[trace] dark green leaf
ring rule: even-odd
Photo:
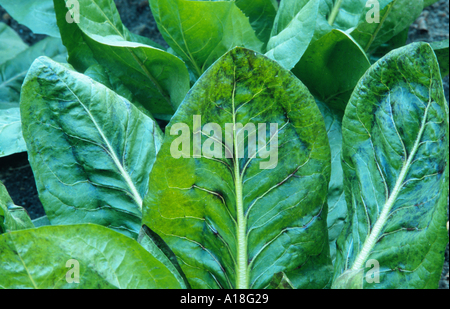
[[[53,37],[60,38],[60,34],[57,27],[55,13],[52,0],[0,0],[0,5],[18,22],[26,26],[37,34],[45,34]]]
[[[385,43],[409,27],[419,16],[423,9],[423,0],[380,0],[380,13],[379,22],[369,23],[366,18],[370,11],[374,7],[365,7],[363,12],[360,17],[360,21],[355,30],[351,32],[352,37],[357,41],[366,52],[374,50],[381,45]]]
[[[325,104],[319,101],[316,101],[321,112],[324,118],[331,150],[331,177],[328,190],[328,230],[330,246],[330,254],[333,262],[335,260],[336,254],[336,241],[342,230],[347,217],[347,205],[345,199],[343,179],[343,173],[341,161],[342,139],[342,124],[343,112],[329,107]]]
[[[449,75],[449,41],[448,39],[443,41],[434,42],[430,44],[434,51],[438,60],[442,77],[444,78],[445,76]]]
[[[365,53],[355,41],[345,33],[339,30],[333,30],[310,45],[300,61],[293,70],[293,73],[302,80],[311,92],[315,96],[333,108],[344,110],[352,92],[358,81],[371,65]]]
[[[38,227],[47,226],[51,225],[49,220],[47,216],[43,216],[43,217],[38,218],[34,220],[32,220],[33,225],[37,228]]]
[[[160,236],[173,251],[193,288],[268,288],[274,274],[285,272],[288,277],[303,278],[295,288],[315,286],[324,281],[324,287],[330,280],[330,264],[326,223],[327,209],[326,196],[330,173],[330,151],[322,116],[310,93],[302,83],[276,62],[247,49],[235,48],[210,67],[191,90],[166,129],[166,136],[150,177],[152,184],[144,201],[143,223]],[[184,136],[177,136],[181,125],[188,137],[193,133],[196,141],[180,151],[176,145]],[[214,133],[205,126],[200,134],[201,124],[216,122]],[[198,137],[203,143],[203,157],[199,152]],[[215,156],[211,154],[210,143],[214,143]],[[253,137],[243,141],[246,132]],[[256,153],[256,134],[260,143]],[[195,115],[201,116],[201,123],[196,119]],[[177,155],[190,156],[175,159]]]
[[[34,228],[33,224],[25,209],[21,207],[14,205],[13,201],[9,195],[5,186],[0,182],[0,234],[7,232],[21,230],[30,228]]]
[[[263,44],[256,36],[250,24],[249,20],[236,5],[235,1],[198,1],[176,0],[150,0],[151,9],[161,33],[165,40],[181,58],[185,60],[190,68],[195,74],[197,78],[212,64],[220,57],[230,49],[236,46],[245,47],[259,52]]]
[[[252,27],[255,31],[258,38],[266,45],[269,39],[278,7],[278,4],[276,0],[236,0],[236,4],[247,17],[249,17],[250,23]]]
[[[344,183],[349,215],[348,223],[338,240],[338,253],[335,265],[335,286],[340,286],[347,281],[352,282],[352,277],[364,269],[363,288],[437,288],[441,274],[448,237],[446,226],[447,221],[449,133],[448,128],[448,108],[445,101],[438,63],[431,46],[423,43],[415,43],[392,52],[371,67],[358,84],[351,98],[343,120],[343,159]],[[379,264],[378,283],[366,279],[373,269],[372,264],[373,259]]]
[[[0,288],[9,289],[153,289],[157,288],[174,289],[183,288],[172,273],[166,268],[164,263],[149,253],[135,241],[121,234],[97,225],[85,224],[69,226],[50,226],[0,235]],[[78,278],[78,282],[71,282]]]
[[[34,173],[40,198],[51,224],[95,223],[109,227],[135,238],[140,231],[142,200],[148,189],[148,176],[154,162],[162,138],[155,122],[143,114],[125,99],[104,86],[45,57],[36,60],[30,69],[22,89],[21,108],[24,137],[28,147],[30,163]]]
[[[294,289],[294,288],[288,277],[283,273],[279,273],[274,275],[270,284],[269,288],[272,289]]]
[[[178,58],[162,50],[149,40],[138,36],[129,32],[122,23],[120,17],[113,0],[79,0],[81,10],[79,23],[67,23],[65,17],[68,11],[65,5],[68,0],[54,0],[58,23],[61,32],[63,41],[69,52],[69,61],[78,71],[83,72],[92,65],[99,63],[115,75],[128,87],[139,102],[153,114],[166,114],[173,115],[189,89],[189,75],[185,64]]]

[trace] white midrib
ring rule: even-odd
[[[247,255],[246,221],[243,204],[243,189],[241,172],[239,165],[238,148],[236,126],[236,112],[234,98],[236,85],[234,85],[232,98],[233,118],[233,133],[234,155],[234,165],[236,198],[237,218],[237,266],[236,272],[237,276],[236,281],[236,288],[241,289],[249,289]]]
[[[391,194],[388,200],[383,207],[382,211],[371,232],[364,243],[363,247],[355,260],[352,270],[358,270],[363,268],[366,261],[375,245],[382,230],[385,225],[394,204],[402,188],[404,181],[411,166],[413,160],[419,148],[422,137],[425,129],[430,103],[429,103],[425,111],[420,130],[412,150],[408,159],[404,164]]]
[[[129,175],[120,162],[113,149],[109,141],[104,134],[102,130],[91,113],[74,92],[70,89],[68,85],[66,84],[67,89],[75,96],[80,104],[84,109],[88,115],[102,138],[106,144],[108,150],[113,161],[117,167],[120,173],[124,179],[127,185],[131,191],[132,197],[135,201],[141,211],[142,211],[142,207],[143,201],[141,197]]]

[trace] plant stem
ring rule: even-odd
[[[343,0],[337,0],[334,6],[328,19],[328,22],[331,27],[334,23],[341,7],[342,1]]]

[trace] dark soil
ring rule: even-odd
[[[25,207],[33,220],[45,214],[39,200],[32,171],[29,165],[26,153],[22,153],[3,158],[0,158],[0,180],[4,183],[15,203]],[[427,8],[410,28],[408,43],[418,41],[431,42],[441,40],[449,39],[449,0],[442,0],[437,3]],[[147,0],[115,0],[123,22],[131,31],[140,35],[145,36],[162,45],[168,47],[159,32],[150,10]],[[33,34],[27,27],[20,25],[9,16],[4,9],[0,6],[0,21],[7,23],[10,26],[20,35],[25,42],[31,45],[44,38],[46,36]],[[439,288],[442,289],[449,289],[449,248],[447,247],[445,258],[445,263]],[[444,78],[444,87],[447,103],[449,100],[449,77]]]

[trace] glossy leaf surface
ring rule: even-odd
[[[144,202],[143,223],[160,236],[174,252],[192,288],[268,288],[274,274],[286,272],[289,278],[298,279],[296,287],[326,286],[330,280],[329,257],[326,221],[327,208],[326,197],[330,173],[330,151],[322,116],[307,88],[288,71],[275,62],[251,50],[236,48],[226,54],[205,73],[192,89],[167,127],[165,140],[150,177],[152,185]],[[178,142],[180,124],[188,134],[195,133],[192,144],[179,149]],[[257,130],[260,144],[257,151],[249,152]],[[201,124],[194,118],[201,115]],[[172,154],[185,156],[177,159]],[[244,140],[244,135],[254,136]],[[260,124],[267,127],[260,130]],[[200,146],[204,155],[199,154]],[[200,137],[202,146],[198,144]]]
[[[431,47],[423,43],[415,43],[392,52],[375,64],[359,82],[346,110],[343,122],[343,158],[344,182],[349,215],[348,223],[338,241],[338,251],[334,287],[345,287],[351,283],[352,287],[375,288],[438,288],[448,237],[446,226],[447,219],[449,135],[448,126],[448,107],[445,101],[438,63]],[[373,260],[379,265],[379,283],[367,279],[367,274],[372,272]]]
[[[69,226],[51,226],[0,235],[0,287],[7,289],[153,289],[157,288],[174,289],[182,288],[176,279],[163,263],[149,253],[135,241],[116,232],[98,225],[84,224]]]
[[[362,76],[370,66],[370,62],[365,53],[353,39],[345,33],[339,30],[333,30],[310,45],[300,61],[292,71],[308,88],[318,99],[326,103],[333,108],[344,110],[354,88]]]
[[[67,23],[65,17],[67,13],[66,3],[70,0],[54,0],[60,30],[63,35],[62,39],[69,52],[69,62],[78,70],[83,72],[92,65],[99,63],[110,71],[122,81],[133,93],[139,102],[153,114],[173,114],[189,89],[189,76],[185,64],[178,58],[162,50],[150,40],[133,34],[123,25],[113,0],[78,0],[80,4],[80,23]]]
[[[94,223],[106,226],[135,238],[140,231],[142,200],[148,189],[148,175],[152,167],[161,142],[161,137],[154,121],[143,114],[128,101],[102,85],[45,57],[40,57],[32,65],[22,88],[21,105],[22,122],[31,165],[35,176],[40,199],[52,225],[61,224]]]
[[[260,51],[263,44],[257,37],[250,24],[249,20],[236,5],[235,1],[198,1],[176,0],[150,0],[151,9],[159,30],[167,43],[188,65],[197,78],[214,62],[230,49],[239,46]]]

